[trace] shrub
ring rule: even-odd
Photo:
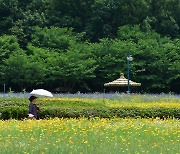
[[[40,110],[39,115],[40,118],[52,118],[56,117],[73,118],[86,117],[90,118],[93,117],[108,118],[119,117],[121,118],[128,117],[155,118],[155,117],[166,118],[180,118],[180,110],[179,103],[177,103],[177,106],[174,102],[172,105],[167,103],[164,105],[161,103],[153,103],[157,106],[152,106],[147,103],[144,103],[145,105],[140,104],[136,103],[131,103],[131,104],[119,102],[120,106],[116,106],[116,104],[111,106],[110,103],[114,103],[110,101],[112,100],[105,100],[109,102],[103,104],[103,101],[97,99],[97,100],[92,99],[86,100],[88,99],[81,99],[77,100],[76,98],[73,102],[73,99],[58,99],[60,100],[49,102],[51,101],[44,102],[44,107]],[[17,99],[13,101],[10,101],[10,99],[6,99],[8,100],[3,100],[3,104],[1,101],[0,104],[0,113],[2,113],[1,119],[11,119],[9,118],[17,119],[21,119],[26,118],[26,117],[28,113],[28,103],[29,102],[24,99]]]

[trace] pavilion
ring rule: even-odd
[[[128,79],[125,78],[123,73],[121,73],[120,76],[121,77],[111,82],[105,83],[104,86],[107,87],[112,87],[110,88],[115,87],[117,87],[115,88],[120,87],[127,87],[128,85]],[[129,85],[132,87],[137,87],[141,86],[141,83],[139,83],[129,80]]]

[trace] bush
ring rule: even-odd
[[[164,118],[180,118],[180,110],[178,101],[177,104],[165,103],[167,105],[165,105],[161,103],[148,103],[144,103],[145,105],[140,104],[136,103],[138,102],[129,104],[128,103],[118,102],[121,106],[116,106],[116,104],[111,106],[112,100],[107,100],[106,99],[107,103],[105,103],[99,99],[81,99],[77,100],[76,98],[73,102],[73,99],[60,99],[56,100],[52,100],[54,101],[49,100],[45,101],[44,104],[43,108],[40,110],[39,115],[40,118],[52,118],[56,117],[73,118],[86,117],[90,118],[95,117],[106,118],[121,117],[119,118],[130,117],[153,118],[157,117]],[[26,118],[26,117],[28,113],[28,101],[24,99],[14,99],[13,101],[9,101],[12,99],[1,99],[0,104],[0,113],[2,113],[1,119],[22,119]],[[156,106],[152,106],[155,105],[156,104]]]
[[[134,108],[130,107],[128,108],[109,108],[97,109],[99,108],[89,109],[78,110],[71,108],[73,109],[66,109],[58,108],[50,109],[52,108],[42,109],[39,113],[39,117],[43,119],[44,118],[52,118],[57,117],[62,118],[60,117],[67,118],[73,118],[86,117],[90,118],[94,117],[107,118],[119,117],[121,118],[128,117],[132,117],[151,118],[159,117],[162,118],[180,118],[180,109],[172,108],[166,109],[168,108],[146,108],[148,109],[142,108]],[[9,108],[10,107],[1,109],[2,116],[1,118],[5,120],[6,119],[22,119],[26,118],[27,114],[28,114],[27,109],[28,108],[20,107],[15,107]]]

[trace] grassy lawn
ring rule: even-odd
[[[97,118],[91,119],[84,118],[76,119],[64,119],[54,118],[56,119],[42,120],[25,120],[21,121],[15,120],[0,121],[0,153],[4,154],[11,153],[71,153],[88,153],[86,154],[95,153],[103,153],[107,154],[112,153],[148,153],[152,154],[157,153],[172,153],[174,154],[179,153],[180,135],[180,121],[176,119],[167,119],[163,120],[157,119],[138,119],[128,118],[120,119],[122,118],[106,119],[101,119]]]

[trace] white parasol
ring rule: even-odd
[[[53,97],[52,93],[46,90],[42,89],[37,89],[35,90],[34,90],[30,93],[32,96],[39,97]]]

